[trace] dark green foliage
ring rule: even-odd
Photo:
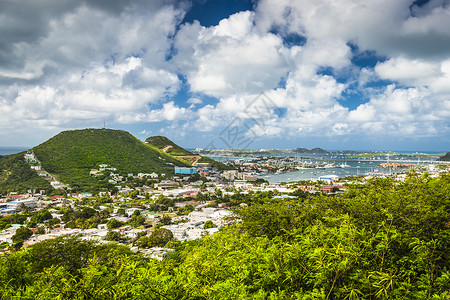
[[[272,238],[276,236],[282,236],[288,234],[293,228],[294,230],[295,223],[301,220],[305,224],[307,224],[305,219],[301,218],[308,214],[308,207],[305,206],[294,201],[287,201],[278,199],[276,200],[268,200],[264,203],[255,203],[250,205],[250,206],[237,209],[237,212],[242,220],[245,228],[250,234],[257,236],[267,236],[268,238]]]
[[[0,230],[2,230],[9,227],[10,225],[15,224],[24,224],[27,219],[27,215],[21,214],[11,214],[13,215],[0,216]]]
[[[74,274],[81,268],[87,265],[92,252],[93,243],[88,241],[81,240],[79,236],[65,236],[52,239],[46,240],[31,247],[27,253],[27,257],[31,263],[31,272],[37,273],[42,271],[46,268],[53,266],[63,266],[69,273]]]
[[[9,227],[11,224],[8,219],[0,215],[0,230],[2,230]]]
[[[16,231],[16,232],[11,238],[14,243],[20,243],[25,241],[33,235],[33,233],[29,228],[25,227],[19,227]]]
[[[141,236],[135,241],[135,245],[141,248],[162,247],[163,247],[169,242],[173,241],[173,235],[171,231],[167,229],[163,228],[159,228],[152,232],[153,233],[149,236],[144,236],[146,235]]]
[[[176,202],[172,199],[171,199],[164,197],[161,196],[160,198],[155,201],[155,203],[152,203],[149,207],[149,209],[156,212],[161,211],[166,211],[169,207],[173,207],[175,203]]]
[[[172,221],[172,218],[170,216],[166,215],[165,215],[161,218],[160,222],[165,225],[169,225]]]
[[[219,170],[228,170],[235,169],[235,167],[224,164],[208,157],[204,156],[202,156],[198,162],[199,163],[208,163],[213,167],[217,168]]]
[[[85,229],[95,227],[99,224],[103,224],[109,216],[108,211],[104,210],[100,212],[90,207],[80,207],[75,210],[71,208],[65,208],[60,211],[64,214],[61,219],[66,223],[66,227],[71,228],[80,228]]]
[[[418,299],[450,299],[450,260],[449,256],[450,208],[450,176],[434,179],[424,176],[408,178],[405,183],[396,183],[389,180],[375,180],[367,184],[350,187],[347,194],[330,197],[314,196],[292,200],[272,199],[266,194],[258,193],[239,197],[249,205],[235,210],[242,222],[224,228],[214,235],[198,240],[171,244],[171,231],[161,228],[154,231],[150,237],[142,236],[135,243],[144,247],[175,245],[178,251],[167,255],[163,261],[145,259],[115,248],[99,250],[99,246],[82,240],[61,244],[56,252],[50,240],[19,252],[0,257],[0,299],[72,299]],[[78,251],[69,250],[81,243],[83,247]],[[64,254],[74,252],[64,260]]]
[[[41,226],[37,228],[36,234],[45,234],[45,228],[42,226]]]
[[[143,215],[136,215],[132,216],[128,223],[130,226],[134,227],[138,227],[144,224],[146,219],[145,218]]]
[[[187,205],[185,206],[179,207],[177,210],[177,215],[187,215],[191,212],[195,210],[195,208],[191,205]]]
[[[16,274],[16,278],[24,277],[28,278],[43,272],[47,269],[55,267],[60,267],[73,276],[79,274],[80,269],[91,264],[93,259],[97,262],[107,262],[111,257],[128,255],[132,254],[128,247],[121,245],[108,244],[98,245],[90,241],[83,240],[78,236],[64,236],[43,241],[32,246],[20,254],[20,259],[27,263],[26,271],[22,271],[21,275]],[[0,260],[0,265],[10,264],[13,258],[19,259],[17,256],[5,257]]]
[[[37,224],[42,223],[45,221],[53,218],[50,212],[46,210],[41,210],[43,211],[39,211],[33,215],[30,221],[30,223]],[[29,224],[29,227],[36,227],[34,226],[30,226]]]
[[[177,156],[194,155],[196,155],[189,151],[188,151],[181,147],[176,144],[172,141],[166,137],[162,136],[151,136],[153,137],[148,137],[145,141],[145,143],[149,144],[159,149],[161,149],[166,146],[172,146],[172,147],[166,150],[166,153]]]
[[[118,228],[124,225],[125,225],[125,223],[117,220],[113,218],[113,219],[108,220],[107,224],[106,222],[107,227],[109,230]]]
[[[157,247],[155,246],[164,247],[169,241],[173,240],[173,235],[171,231],[167,229],[163,228],[159,228],[152,232],[152,233],[149,237],[148,243],[149,247]]]
[[[53,189],[51,186],[46,180],[39,176],[37,174],[23,158],[24,152],[5,156],[0,156],[0,194],[6,194],[10,192],[14,192],[25,193],[29,189],[34,189],[38,190],[43,189],[50,193]]]
[[[50,173],[56,175],[61,181],[81,190],[104,186],[107,178],[102,181],[89,175],[90,169],[97,168],[101,164],[106,164],[116,168],[118,173],[125,174],[132,173],[136,174],[140,172],[147,173],[155,172],[168,174],[173,173],[173,166],[188,166],[188,165],[150,145],[144,143],[133,136],[129,133],[122,130],[102,129],[86,129],[62,132],[45,142],[33,148],[36,155],[41,162],[43,167]]]
[[[203,226],[203,229],[206,229],[218,227],[210,220],[209,220],[205,222]]]
[[[108,231],[105,237],[105,240],[108,241],[116,241],[118,242],[124,240],[124,238],[120,233],[116,231],[110,231],[112,230]]]
[[[197,155],[179,146],[172,141],[166,137],[162,136],[152,136],[145,140],[146,143],[155,147],[161,149],[169,145],[173,147],[167,149],[165,152],[175,156],[192,156]],[[226,170],[231,168],[224,164],[210,158],[202,156],[198,162],[203,163],[208,163],[220,170]]]

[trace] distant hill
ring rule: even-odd
[[[38,175],[35,171],[31,169],[29,164],[24,161],[24,152],[20,152],[22,153],[0,156],[0,194],[6,194],[10,192],[14,192],[25,193],[29,189],[34,189],[39,190],[43,189],[47,192],[54,190],[47,181]]]
[[[169,174],[173,172],[173,166],[189,166],[189,164],[174,157],[151,145],[144,143],[127,132],[122,130],[102,129],[85,129],[81,130],[64,131],[45,142],[33,148],[35,154],[44,169],[61,181],[71,186],[88,187],[100,184],[98,180],[89,175],[90,169],[98,168],[100,164],[107,164],[117,169],[116,173],[124,174],[141,172],[146,173],[156,172]]]
[[[151,136],[153,137],[148,137],[145,141],[145,143],[147,143],[164,151],[165,152],[175,156],[194,155],[192,152],[188,151],[181,147],[176,144],[172,141],[166,137],[162,136]]]
[[[446,154],[438,159],[440,161],[450,161],[450,152],[447,152]]]
[[[145,141],[147,144],[157,148],[165,152],[166,153],[188,162],[194,165],[197,163],[208,163],[220,170],[230,169],[230,167],[224,164],[217,161],[201,155],[195,154],[181,147],[166,137],[162,136],[151,136],[153,137],[148,137]]]
[[[297,148],[293,150],[296,153],[328,153],[330,152],[321,148],[314,148],[310,150],[306,148]]]

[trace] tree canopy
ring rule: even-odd
[[[114,244],[99,245],[74,238],[64,238],[42,242],[24,250],[0,257],[0,298],[42,299],[280,299],[449,299],[450,295],[450,176],[445,175],[440,178],[413,175],[401,183],[387,179],[374,180],[364,185],[350,186],[346,194],[333,196],[310,196],[287,200],[267,197],[255,194],[245,200],[248,206],[236,207],[235,212],[240,222],[221,229],[218,233],[198,240],[175,243],[176,251],[169,254],[161,261],[134,254]],[[160,228],[144,238],[161,241],[150,245],[162,245],[172,238],[169,230]]]

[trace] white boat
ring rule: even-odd
[[[340,164],[339,167],[342,168],[347,168],[351,166],[349,165],[344,162],[345,163]]]

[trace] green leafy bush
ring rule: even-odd
[[[48,240],[24,250],[0,257],[0,297],[4,299],[140,299],[443,299],[450,298],[450,260],[449,256],[450,212],[450,176],[435,178],[412,176],[402,183],[385,180],[374,180],[365,185],[351,186],[346,194],[329,197],[313,196],[291,200],[271,199],[258,193],[244,199],[249,206],[234,210],[242,222],[224,228],[216,234],[197,240],[174,244],[176,251],[167,255],[162,261],[135,255],[117,245],[97,245],[83,240]],[[169,230],[161,228],[154,231],[150,237],[142,236],[135,242],[144,246],[164,246],[173,238]]]

